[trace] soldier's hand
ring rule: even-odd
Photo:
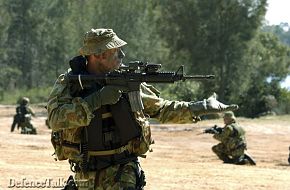
[[[107,85],[109,86],[104,86],[100,91],[100,93],[101,105],[105,105],[110,104],[110,105],[115,104],[119,101],[119,97],[120,98],[122,94],[122,90],[121,87],[117,86]]]
[[[111,105],[117,103],[122,94],[122,91],[127,90],[123,88],[125,87],[109,85],[107,86],[105,86],[101,89],[95,92],[84,98],[84,99],[90,106],[93,110],[95,110],[99,108],[103,105]]]
[[[214,93],[213,95],[206,100],[207,104],[207,110],[211,113],[217,113],[227,111],[233,111],[238,109],[239,108],[238,105],[235,104],[227,105],[220,102],[216,99],[216,94]]]
[[[189,103],[189,107],[194,115],[197,116],[210,114],[223,112],[226,111],[233,111],[237,109],[238,109],[238,105],[235,104],[227,105],[220,102],[216,99],[216,95],[215,92],[212,96],[207,99],[205,99],[202,101],[195,102],[191,102]]]

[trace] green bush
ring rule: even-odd
[[[290,114],[290,91],[286,90],[287,89],[282,89],[281,92],[280,99],[279,97],[278,103],[278,107],[276,111],[279,114]]]

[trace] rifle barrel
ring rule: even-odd
[[[192,79],[199,80],[210,79],[210,80],[215,78],[215,75],[192,75],[194,76],[190,75],[186,75],[185,77],[184,75],[184,79]]]

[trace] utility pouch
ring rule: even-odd
[[[62,141],[60,132],[53,132],[52,130],[51,135],[51,142],[53,146],[55,151],[54,156],[55,154],[58,160],[65,160],[68,158],[63,154],[62,145]]]

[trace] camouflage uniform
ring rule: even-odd
[[[160,98],[159,93],[154,87],[145,83],[141,85],[141,95],[144,106],[144,111],[131,112],[135,122],[142,131],[139,137],[129,140],[126,145],[113,150],[99,151],[88,151],[88,159],[86,154],[80,152],[86,148],[79,148],[83,143],[83,132],[95,127],[94,122],[96,118],[96,111],[101,110],[104,106],[95,110],[84,97],[73,94],[69,85],[67,76],[72,72],[70,69],[66,73],[59,76],[50,94],[47,106],[49,125],[52,129],[52,140],[58,160],[64,160],[69,159],[72,168],[75,172],[75,178],[79,189],[141,189],[145,184],[145,177],[137,159],[139,156],[143,156],[149,150],[152,143],[150,127],[147,118],[149,117],[158,119],[162,123],[191,123],[198,118],[202,114],[236,109],[237,105],[228,106],[221,103],[213,98],[198,102],[171,101]],[[80,51],[82,55],[99,54],[103,52],[107,49],[120,47],[126,43],[118,38],[111,29],[93,29],[85,35],[84,44]],[[114,162],[114,160],[124,154],[131,158],[119,163]],[[83,167],[84,159],[88,161],[88,166]],[[104,162],[107,167],[100,167]],[[108,113],[101,115],[101,119]],[[86,138],[92,134],[85,134]],[[113,117],[110,113],[108,117]],[[110,163],[106,160],[110,158]],[[86,170],[80,168],[90,168]],[[127,120],[126,117],[121,119]]]
[[[71,136],[69,140],[78,144],[81,140],[81,135],[72,136],[83,126],[88,126],[93,116],[93,111],[87,103],[81,97],[71,97],[68,89],[67,82],[65,78],[66,75],[61,75],[55,84],[49,99],[48,107],[50,126],[52,126],[52,130],[63,130],[67,131],[66,135]],[[194,115],[192,113],[189,108],[189,102],[175,101],[169,101],[158,97],[156,93],[157,92],[155,88],[149,85],[143,84],[141,93],[144,106],[144,112],[152,118],[156,118],[163,123],[192,123]],[[135,170],[138,170],[138,163],[130,162],[125,165],[123,170],[125,174],[122,174],[120,180],[116,183],[114,180],[116,172],[121,165],[116,165],[100,171],[98,175],[99,176],[97,184],[106,190],[109,186],[113,189],[119,189],[117,188],[113,188],[114,186],[118,187],[122,181],[135,188],[136,181]],[[85,185],[79,185],[79,190],[83,186],[87,189],[86,185],[88,184],[94,186],[95,180],[96,172],[90,172],[85,175],[77,172],[75,177],[77,182]],[[77,152],[68,148],[67,154],[76,154],[70,156],[66,155],[66,157],[77,159],[80,157],[79,152]],[[147,119],[140,114],[138,119],[144,123],[148,122]],[[102,179],[106,176],[106,180]],[[150,134],[149,130],[148,134]]]
[[[17,128],[21,127],[21,134],[37,134],[36,129],[32,124],[31,121],[31,116],[35,116],[35,114],[32,108],[28,105],[29,101],[29,99],[25,97],[24,97],[19,100],[20,105],[16,107],[16,114],[14,117],[14,119],[11,128],[11,132],[13,132],[16,126],[17,125],[18,125]]]
[[[224,117],[229,117],[233,118],[231,123],[225,125],[221,133],[218,133],[213,136],[216,140],[222,142],[212,147],[213,152],[222,160],[226,163],[238,163],[243,161],[246,148],[246,144],[245,133],[244,129],[236,123],[235,118],[232,112],[227,112]]]

